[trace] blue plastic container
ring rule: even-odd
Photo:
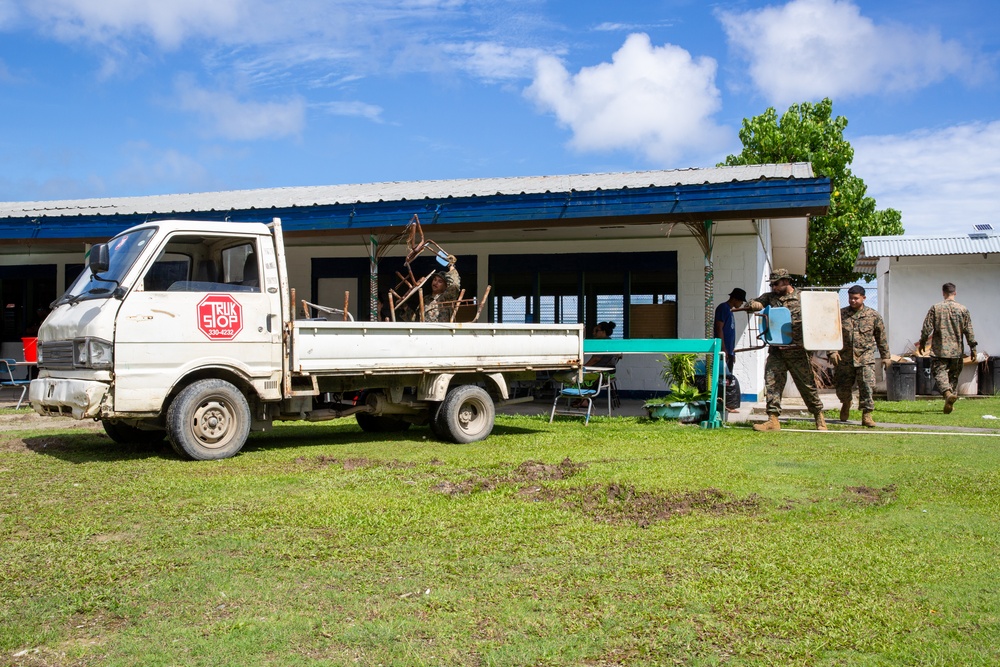
[[[760,337],[768,345],[790,345],[792,341],[792,326],[790,309],[783,307],[775,307],[765,306],[761,312],[760,325]]]

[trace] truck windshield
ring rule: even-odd
[[[94,299],[106,299],[112,295],[157,230],[156,228],[146,228],[124,233],[111,239],[107,244],[109,261],[109,269],[95,276],[89,269],[85,269],[66,292],[52,305],[54,306],[69,302],[74,303],[81,300]]]

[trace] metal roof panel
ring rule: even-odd
[[[875,236],[862,238],[862,246],[855,264],[855,271],[872,273],[879,257],[902,257],[984,254],[1000,253],[1000,234],[977,232],[964,235],[932,236]]]
[[[34,218],[42,216],[105,215],[135,215],[280,208],[289,208],[429,199],[478,197],[611,190],[759,181],[763,179],[815,179],[810,163],[792,163],[634,172],[472,179],[372,183],[366,184],[292,187],[115,198],[25,202],[0,202],[0,218]]]

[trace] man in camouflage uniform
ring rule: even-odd
[[[969,346],[971,358],[975,358],[977,345],[972,325],[971,316],[967,308],[955,301],[957,291],[954,283],[945,283],[942,287],[944,300],[931,307],[925,318],[918,347],[918,351],[923,355],[928,338],[931,338],[931,350],[934,356],[931,363],[931,371],[934,376],[939,390],[945,398],[944,413],[952,413],[954,403],[958,400],[958,380],[963,364],[963,335]]]
[[[737,309],[754,312],[761,311],[765,306],[788,308],[791,314],[792,334],[792,344],[787,346],[770,345],[765,368],[765,382],[767,421],[753,426],[756,431],[780,431],[779,417],[781,410],[781,396],[786,383],[786,373],[790,374],[807,407],[814,418],[818,430],[827,430],[823,412],[823,404],[819,398],[809,352],[803,348],[801,306],[798,294],[791,284],[791,276],[786,269],[778,269],[770,274],[771,291],[749,301],[745,307]]]
[[[862,426],[875,427],[872,412],[874,407],[873,390],[875,382],[874,363],[874,352],[876,347],[887,371],[891,363],[884,324],[878,312],[864,305],[865,288],[855,284],[848,291],[849,305],[840,311],[843,342],[842,352],[830,352],[829,359],[834,365],[834,383],[837,395],[841,402],[840,421],[848,421],[854,384],[858,384],[859,406],[862,412]]]
[[[452,314],[455,308],[455,303],[460,293],[460,276],[453,263],[449,263],[447,271],[437,271],[431,279],[431,294],[424,307],[424,322],[450,322]]]

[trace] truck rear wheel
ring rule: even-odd
[[[448,435],[440,418],[441,408],[443,401],[429,403],[428,417],[428,425],[433,435],[438,439],[447,439]]]
[[[484,389],[475,385],[460,385],[449,390],[438,412],[436,427],[442,435],[459,444],[469,443],[485,439],[492,432],[495,416],[495,406],[491,397]]]
[[[249,406],[243,394],[231,383],[217,379],[208,379],[195,382],[181,391],[171,404],[167,414],[167,432],[174,450],[180,455],[197,460],[208,460],[228,458],[236,454],[244,445],[249,433],[251,420]]]
[[[141,429],[137,427],[123,422],[110,420],[102,420],[103,427],[107,435],[115,442],[119,444],[129,444],[152,445],[162,442],[166,435],[165,431],[160,429],[152,430]]]
[[[407,430],[411,426],[410,422],[387,416],[377,415],[373,415],[369,413],[358,413],[355,415],[358,424],[364,432],[378,433],[399,432]]]

